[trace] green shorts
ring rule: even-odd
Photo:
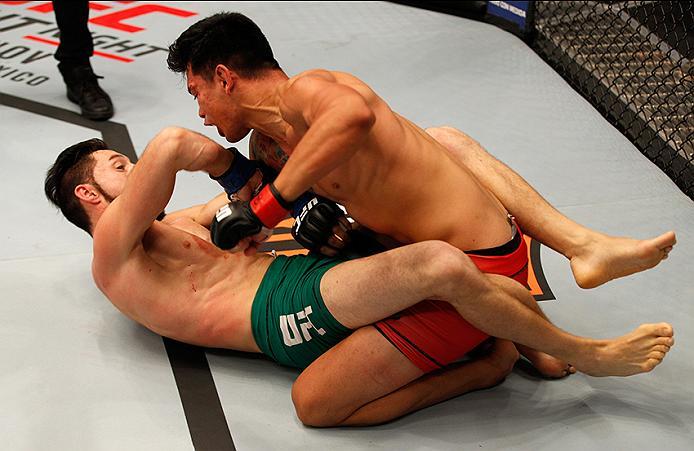
[[[350,334],[351,330],[345,327],[334,318],[325,306],[320,291],[320,282],[325,272],[344,260],[308,255],[298,255],[290,257],[279,256],[271,263],[260,285],[253,302],[251,316],[253,334],[256,342],[263,353],[282,364],[303,369],[318,357]]]

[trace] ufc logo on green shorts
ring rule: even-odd
[[[295,314],[281,315],[279,319],[280,328],[283,336],[283,341],[286,346],[292,346],[300,344],[306,341],[310,341],[312,338],[308,329],[314,329],[319,335],[323,335],[327,332],[322,328],[317,328],[311,321],[309,316],[312,312],[311,306],[307,306],[303,311],[300,311]],[[297,320],[306,320],[300,323],[297,325]]]

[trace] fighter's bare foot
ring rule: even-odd
[[[643,324],[630,333],[618,338],[610,340],[602,340],[592,349],[588,349],[574,359],[575,367],[580,371],[593,376],[627,376],[650,371],[662,362],[666,354],[674,344],[673,329],[669,323],[659,323],[657,324]]]
[[[652,239],[642,240],[628,238],[612,237],[603,235],[592,237],[589,242],[579,251],[571,257],[571,267],[577,284],[582,288],[593,288],[612,280],[652,268],[668,257],[668,254],[676,243],[676,237],[674,232],[670,231]]]
[[[552,379],[557,379],[565,377],[576,372],[576,370],[571,364],[545,353],[533,349],[526,346],[516,344],[517,348],[524,357],[528,359],[535,369],[544,377]]]

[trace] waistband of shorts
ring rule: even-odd
[[[514,217],[509,214],[507,216],[512,232],[512,238],[507,242],[499,246],[491,248],[480,249],[468,251],[465,251],[466,254],[481,256],[505,256],[510,254],[517,250],[521,244],[522,239],[522,235]]]

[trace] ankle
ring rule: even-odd
[[[68,61],[63,61],[59,62],[57,66],[60,73],[64,76],[68,76],[72,74],[76,71],[89,71],[93,72],[93,70],[89,60],[84,61],[80,60],[70,60]]]
[[[608,356],[607,354],[609,346],[609,340],[585,339],[584,344],[579,347],[575,357],[570,359],[565,359],[572,363],[576,362],[576,363],[580,362],[583,367],[588,361],[592,365],[608,360]]]
[[[570,259],[587,255],[593,253],[596,246],[598,246],[602,235],[596,232],[586,230],[576,233],[569,237],[563,253],[566,258]]]

